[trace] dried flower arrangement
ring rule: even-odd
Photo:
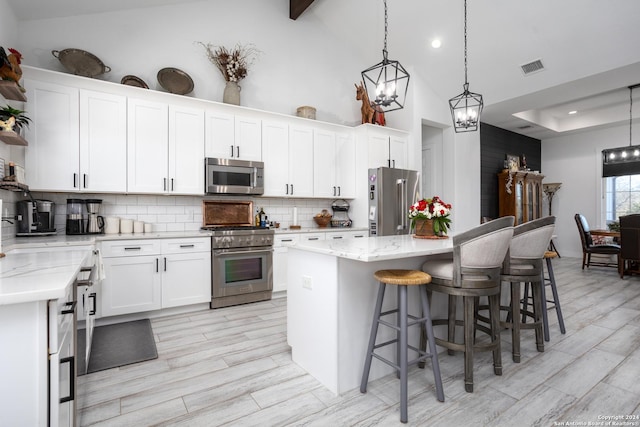
[[[210,43],[205,44],[201,42],[197,42],[205,48],[209,61],[217,67],[227,82],[238,82],[247,76],[247,71],[261,53],[253,44],[246,45],[237,44],[232,50],[222,46],[215,46]]]

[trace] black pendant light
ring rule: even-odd
[[[483,102],[482,95],[475,93],[469,91],[469,85],[467,77],[467,1],[464,1],[464,64],[465,82],[463,86],[463,93],[449,100],[454,127],[456,133],[472,131],[477,131],[483,106]]]
[[[379,107],[382,111],[387,112],[404,108],[410,75],[398,61],[388,59],[387,44],[388,22],[387,2],[384,0],[384,18],[385,22],[384,33],[383,61],[361,72],[362,79],[372,104]]]
[[[603,177],[633,175],[640,174],[640,145],[633,146],[632,135],[632,124],[633,116],[632,112],[633,106],[633,89],[639,87],[640,83],[629,87],[629,145],[622,147],[602,150],[603,160]]]

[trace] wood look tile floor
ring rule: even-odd
[[[78,425],[106,426],[399,426],[399,384],[394,374],[370,383],[366,395],[356,389],[336,397],[293,362],[286,339],[286,297],[265,302],[167,317],[152,321],[159,357],[155,360],[86,375],[78,378]],[[582,272],[579,259],[562,258],[553,260],[567,331],[566,335],[560,334],[554,310],[549,312],[552,336],[543,353],[536,352],[532,331],[524,331],[522,341],[522,363],[512,363],[509,331],[502,332],[503,376],[494,376],[490,353],[475,354],[474,394],[464,392],[462,354],[450,356],[440,349],[439,357],[445,392],[445,403],[436,400],[431,369],[411,368],[409,380],[409,426],[526,426],[581,425],[602,421],[599,416],[640,416],[640,277],[619,278],[614,269],[597,267]],[[640,424],[638,418],[624,421]]]

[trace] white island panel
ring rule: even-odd
[[[378,288],[378,284],[373,275],[376,270],[393,268],[419,269],[428,256],[445,255],[452,250],[451,240],[425,240],[415,239],[410,236],[389,236],[349,240],[305,242],[289,247],[289,254],[287,304],[288,340],[292,350],[292,359],[334,393],[340,394],[359,386],[362,374]],[[374,358],[369,379],[373,380],[393,372],[391,367]],[[397,287],[388,285],[383,309],[387,310],[396,307]],[[409,288],[410,313],[419,315],[420,311],[417,288]],[[392,339],[395,334],[390,328],[380,327],[378,334],[378,343]],[[409,337],[413,345],[418,345],[419,329],[413,326]],[[446,309],[446,299],[432,305],[432,312],[441,312]],[[379,353],[393,361],[394,347],[390,346]],[[432,383],[433,379],[425,374],[425,381]],[[393,322],[395,317],[389,316],[386,320]]]

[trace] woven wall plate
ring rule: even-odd
[[[60,51],[56,50],[52,50],[53,56],[57,58],[67,70],[76,75],[87,77],[94,77],[105,73],[111,71],[110,67],[104,65],[102,61],[94,55],[81,49],[70,48]]]
[[[142,88],[147,89],[149,89],[148,85],[140,78],[136,76],[132,75],[125,75],[121,80],[121,84],[133,86]]]
[[[168,67],[160,70],[157,74],[157,78],[160,85],[169,92],[182,95],[187,94],[193,91],[194,87],[193,81],[189,75],[183,71],[176,68]]]

